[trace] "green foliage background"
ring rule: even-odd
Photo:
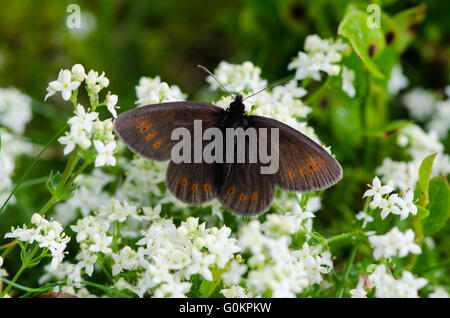
[[[48,1],[12,1],[0,0],[0,54],[2,58],[0,70],[0,87],[15,86],[33,98],[33,120],[27,127],[25,134],[34,144],[43,145],[61,128],[72,110],[69,104],[55,98],[49,103],[43,102],[47,85],[61,69],[80,62],[85,68],[105,71],[111,83],[108,89],[118,94],[122,112],[135,106],[136,95],[134,88],[140,77],[160,75],[164,81],[176,85],[189,94],[189,100],[210,101],[212,97],[205,84],[205,74],[197,69],[196,64],[202,64],[213,70],[221,60],[239,64],[248,59],[262,68],[263,76],[272,82],[293,75],[285,67],[303,46],[306,35],[317,33],[323,38],[335,37],[350,1],[317,0],[179,1],[172,0],[158,1]],[[313,111],[310,123],[324,142],[330,145],[344,168],[344,179],[337,185],[324,193],[323,209],[327,213],[320,213],[315,222],[316,230],[325,235],[334,235],[349,229],[356,213],[362,209],[361,193],[374,174],[374,170],[387,155],[395,159],[404,159],[406,154],[398,153],[390,131],[403,123],[395,120],[409,118],[399,99],[389,99],[385,91],[386,81],[373,75],[356,79],[357,97],[352,101],[329,77],[326,87],[305,97]],[[363,10],[370,3],[379,3],[384,11],[382,32],[388,32],[390,19],[403,10],[423,4],[423,21],[417,25],[417,29],[410,25],[395,43],[395,53],[385,50],[384,55],[375,57],[375,66],[384,74],[399,60],[400,52],[404,72],[410,81],[410,87],[418,86],[442,92],[449,80],[450,66],[450,2],[446,0],[412,1],[351,1]],[[16,194],[18,204],[8,207],[5,215],[1,216],[0,233],[6,233],[11,225],[28,222],[30,215],[42,206],[49,195],[44,184],[49,171],[62,170],[66,160],[62,155],[61,147],[55,144],[31,173],[29,179],[41,180],[41,184],[22,188]],[[71,34],[66,26],[67,6],[71,3],[79,4],[82,12],[89,11],[95,16],[95,28],[85,38]],[[450,259],[450,230],[447,226],[435,237],[439,255],[428,255],[426,249],[422,258]],[[347,241],[333,247],[332,254],[344,259],[351,249]],[[16,164],[16,182],[31,162],[32,158],[24,158]],[[349,58],[355,69],[367,69],[354,53]],[[424,277],[449,284],[450,277],[432,277],[423,272]],[[21,280],[24,284],[35,282],[36,276],[26,273]],[[404,51],[399,47],[413,35],[414,39]],[[448,138],[444,143],[448,152],[450,142]],[[391,228],[389,222],[379,227]],[[9,260],[7,266],[16,267]],[[344,113],[340,111],[344,107],[349,110]],[[370,255],[370,250],[360,253]],[[1,237],[0,243],[7,243]]]

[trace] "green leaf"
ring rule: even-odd
[[[429,203],[427,207],[431,214],[423,221],[423,229],[425,235],[429,235],[434,234],[441,230],[445,225],[450,215],[450,188],[448,183],[446,179],[441,177],[434,177],[429,184]]]
[[[367,24],[369,17],[367,13],[354,9],[350,9],[345,15],[338,28],[338,34],[348,39],[355,51],[372,74],[376,77],[383,79],[384,75],[380,70],[374,60],[383,50],[385,46],[385,38],[380,28],[369,28]]]
[[[422,207],[426,207],[428,203],[429,199],[429,179],[433,163],[437,153],[434,153],[424,159],[419,169],[419,180],[416,189],[418,189],[419,193],[417,193],[419,197],[419,205]]]
[[[417,207],[417,218],[420,220],[427,218],[429,216],[430,212],[428,209],[418,206]]]
[[[362,135],[370,136],[375,137],[385,137],[394,133],[397,131],[410,125],[414,122],[410,120],[395,120],[380,126],[367,129],[361,132]]]
[[[410,43],[411,43],[415,36],[418,27],[422,22],[425,19],[427,6],[425,4],[421,4],[421,5],[405,10],[401,12],[394,16],[394,21],[398,29],[398,33],[396,37],[399,42],[397,46],[397,49],[399,53],[403,52]]]

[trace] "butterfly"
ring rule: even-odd
[[[342,177],[342,169],[339,163],[321,146],[303,134],[283,123],[267,117],[246,114],[242,95],[236,95],[233,101],[227,109],[204,103],[186,101],[168,102],[139,107],[122,113],[114,120],[114,129],[123,142],[135,153],[151,160],[162,161],[170,160],[166,174],[166,186],[175,197],[186,204],[195,205],[210,201],[217,198],[226,208],[240,215],[252,216],[264,212],[270,206],[275,194],[276,187],[290,191],[305,192],[324,189],[337,183]],[[247,160],[250,155],[249,145],[245,145],[245,162],[177,162],[171,159],[172,150],[178,141],[171,138],[173,131],[178,128],[187,129],[195,139],[194,121],[202,121],[202,134],[209,128],[217,128],[221,131],[231,128],[254,129],[258,132],[262,127],[271,132],[273,128],[278,129],[278,170],[271,174],[264,174],[260,171],[263,165],[260,160],[252,163]],[[200,144],[203,150],[208,142],[204,139]],[[224,151],[228,147],[225,142]],[[259,132],[257,138],[261,138]]]

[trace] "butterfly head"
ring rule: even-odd
[[[245,107],[243,103],[243,96],[239,94],[237,96],[236,94],[234,101],[230,103],[230,105],[228,109],[228,112],[235,115],[244,115],[245,113]]]

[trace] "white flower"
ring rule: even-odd
[[[403,98],[403,102],[405,106],[408,110],[412,118],[419,121],[423,121],[428,119],[431,115],[433,111],[433,108],[435,100],[433,96],[429,92],[422,88],[415,88],[406,94]]]
[[[89,250],[93,252],[101,252],[105,254],[109,254],[112,253],[112,249],[110,248],[109,247],[112,242],[113,237],[112,236],[108,236],[104,233],[93,233],[91,236],[93,242],[94,243],[89,246]]]
[[[97,71],[91,70],[90,70],[85,79],[87,87],[95,93],[97,94],[103,88],[107,87],[109,84],[109,79],[106,77],[104,72],[99,76]]]
[[[161,82],[159,75],[154,78],[146,77],[141,77],[139,81],[139,85],[135,87],[138,100],[135,102],[140,106],[165,102],[176,101],[181,101],[186,99],[186,95],[182,93],[179,87],[175,85],[170,86],[165,82]]]
[[[399,215],[401,212],[400,208],[404,203],[402,199],[398,197],[397,193],[393,194],[392,193],[386,201],[386,199],[382,199],[379,204],[379,206],[382,210],[380,215],[382,219],[384,219],[391,213]]]
[[[112,268],[112,275],[115,276],[117,275],[124,270],[133,270],[136,266],[137,265],[134,258],[136,254],[137,253],[128,246],[126,246],[117,254],[114,253],[111,255],[114,261],[114,264]]]
[[[90,276],[92,275],[94,269],[94,265],[97,261],[98,255],[88,250],[83,249],[77,256],[76,258],[80,260],[81,261],[77,263],[80,268],[84,268],[87,275]]]
[[[3,269],[1,268],[3,265],[3,259],[0,255],[0,278],[2,277],[6,277],[8,276],[7,272]]]
[[[429,298],[448,298],[450,297],[449,294],[444,288],[440,287],[435,287],[433,292],[428,295]]]
[[[98,113],[96,112],[86,112],[84,108],[81,104],[78,104],[77,108],[75,112],[76,116],[73,117],[68,120],[68,123],[73,126],[77,125],[75,124],[80,124],[83,129],[87,132],[90,133],[92,130],[93,125],[93,121],[98,118]]]
[[[247,61],[241,64],[233,64],[222,61],[215,70],[214,73],[218,79],[225,87],[229,91],[238,93],[247,92],[253,92],[265,88],[267,85],[267,81],[260,78],[261,69],[253,64],[252,62]],[[220,88],[220,86],[214,78],[208,75],[207,80],[213,90]]]
[[[305,41],[305,50],[308,54],[300,51],[297,56],[288,66],[288,70],[296,69],[295,78],[301,80],[305,78],[310,77],[316,80],[321,80],[320,70],[327,73],[331,76],[335,76],[339,74],[340,70],[340,65],[334,64],[341,61],[342,57],[341,53],[346,53],[348,50],[348,45],[343,43],[338,39],[335,43],[331,40],[322,40],[318,35],[309,35]]]
[[[412,273],[405,271],[402,272],[402,276],[400,279],[396,279],[389,274],[384,264],[377,266],[377,269],[372,273],[374,274],[369,275],[368,280],[370,284],[375,286],[376,288],[375,296],[379,298],[414,298],[418,297],[418,290],[422,288],[426,285],[428,281],[423,278],[415,278]]]
[[[0,88],[0,126],[8,127],[13,131],[19,134],[23,134],[25,129],[25,125],[30,121],[32,117],[31,104],[31,98],[28,96],[22,93],[16,88]]]
[[[117,106],[116,105],[118,101],[118,96],[116,95],[110,94],[110,92],[108,92],[105,99],[105,103],[109,111],[113,116],[115,119],[117,116],[116,108],[120,108]]]
[[[61,70],[58,76],[58,80],[50,82],[47,88],[47,94],[44,100],[53,95],[57,92],[61,90],[62,98],[65,100],[69,100],[72,94],[72,91],[77,89],[81,85],[80,81],[72,81],[72,73],[68,70]]]
[[[230,298],[246,298],[251,297],[246,293],[245,289],[240,286],[236,285],[234,285],[229,288],[225,289],[223,289],[219,292],[222,293],[225,297]]]
[[[361,211],[356,215],[356,219],[361,220],[363,220],[362,228],[364,229],[368,223],[372,222],[374,220],[373,217],[366,213],[362,211]]]
[[[213,281],[213,277],[211,272],[208,267],[214,262],[215,257],[212,255],[203,255],[203,253],[199,251],[194,249],[192,252],[192,264],[187,267],[185,271],[186,277],[189,277],[194,274],[199,274],[203,276],[206,280]]]
[[[407,77],[403,74],[402,67],[399,63],[393,67],[393,68],[391,72],[390,77],[388,84],[388,90],[390,94],[395,95],[402,89],[408,87],[409,83],[409,81]]]
[[[353,98],[354,97],[356,93],[355,88],[353,84],[353,82],[355,78],[355,72],[352,70],[348,69],[344,66],[343,65],[342,74],[342,90],[346,92],[348,96]]]
[[[365,279],[361,276],[360,275],[356,288],[349,291],[350,295],[351,293],[352,298],[367,298],[367,292],[364,288],[365,283]]]
[[[425,125],[429,131],[435,131],[440,138],[444,139],[447,137],[450,126],[450,98],[444,101],[440,101],[435,104],[435,111],[430,121]]]
[[[399,257],[404,257],[410,253],[415,254],[421,254],[421,250],[420,246],[415,243],[414,240],[415,235],[413,231],[414,230],[408,229],[404,234],[404,235],[398,243],[399,249]]]
[[[83,65],[79,64],[74,64],[71,70],[73,79],[77,81],[82,82],[85,78],[86,76],[85,71]]]
[[[241,264],[235,260],[232,260],[230,264],[228,271],[222,274],[222,279],[224,283],[224,284],[229,285],[238,284],[242,278],[242,276],[247,270],[247,265],[243,264]]]
[[[101,141],[97,140],[94,140],[94,145],[98,154],[96,158],[95,165],[97,167],[104,166],[105,164],[111,166],[115,166],[116,162],[116,160],[113,154],[116,149],[116,143],[117,142],[113,141],[105,145]]]
[[[377,176],[375,176],[372,182],[372,184],[371,189],[368,190],[364,193],[363,198],[370,196],[373,197],[372,201],[372,203],[373,201],[375,206],[378,206],[382,200],[382,196],[389,193],[393,191],[393,189],[391,186],[387,185],[381,186],[381,182]]]
[[[418,214],[417,213],[417,208],[413,201],[414,197],[414,192],[410,189],[408,189],[402,199],[403,199],[400,206],[401,208],[400,217],[401,215],[401,220],[403,220],[407,218],[409,214],[410,213],[414,215]]]
[[[384,235],[373,235],[368,237],[369,241],[375,248],[373,253],[373,257],[377,260],[381,258],[385,258],[388,259],[396,255],[401,258],[404,257],[410,253],[416,254],[420,254],[421,250],[419,246],[414,243],[414,232],[410,229],[404,233],[400,232],[398,228],[394,227],[393,229]]]

